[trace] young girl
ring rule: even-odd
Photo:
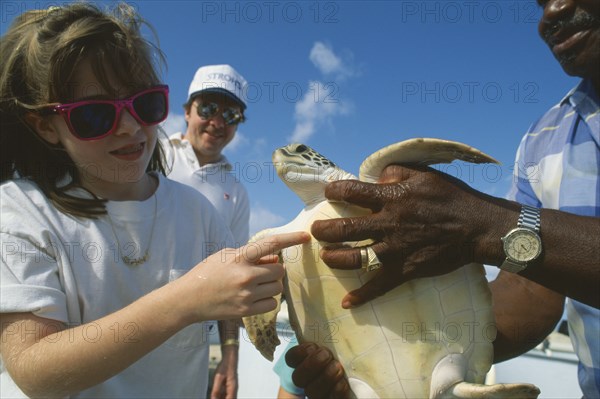
[[[0,397],[53,396],[130,398],[135,397],[203,397],[207,391],[208,345],[201,321],[234,318],[271,310],[276,305],[272,297],[280,292],[283,269],[273,254],[287,246],[307,241],[307,233],[282,235],[235,250],[226,248],[232,238],[208,202],[195,191],[165,178],[157,138],[158,125],[168,113],[168,87],[161,85],[154,65],[160,54],[140,33],[141,20],[130,7],[122,5],[111,16],[86,3],[21,14],[1,40],[0,95],[2,164],[1,175],[1,288]]]

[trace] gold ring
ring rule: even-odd
[[[361,263],[361,268],[365,268],[365,270],[368,266],[368,252],[366,247],[362,247],[361,249],[360,247]]]
[[[370,247],[365,247],[361,248],[361,267],[365,269],[369,272],[376,270],[382,267],[382,263],[373,249],[369,246]]]

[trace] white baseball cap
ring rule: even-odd
[[[247,82],[234,68],[229,65],[224,64],[222,65],[212,65],[200,67],[196,72],[188,90],[188,102],[201,93],[220,93],[226,95],[241,105],[243,111],[247,106],[243,100]]]

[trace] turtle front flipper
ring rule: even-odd
[[[462,143],[446,140],[431,138],[414,138],[387,146],[374,153],[365,159],[360,167],[360,180],[368,182],[376,182],[379,178],[385,167],[392,164],[406,164],[429,165],[444,163],[451,163],[452,161],[459,160],[472,163],[499,163],[497,160],[475,148]]]
[[[281,307],[281,294],[273,298],[276,300],[277,304],[275,309],[269,312],[261,314],[244,317],[242,319],[249,339],[252,343],[267,360],[273,361],[275,349],[280,343],[276,329],[276,319]],[[261,239],[278,233],[282,228],[264,229],[250,238],[249,243],[255,242]]]

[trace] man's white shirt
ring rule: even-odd
[[[248,195],[238,176],[233,173],[233,167],[226,157],[222,156],[218,162],[204,165],[200,165],[190,142],[184,139],[182,133],[175,133],[169,137],[168,141],[164,139],[163,144],[171,171],[167,173],[169,178],[192,187],[204,195],[214,206],[232,232],[236,246],[244,245],[249,237],[249,221],[250,211]]]

